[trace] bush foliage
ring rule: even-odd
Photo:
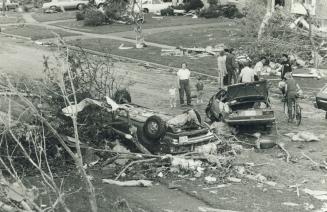
[[[174,14],[174,9],[170,7],[169,7],[165,9],[162,9],[160,12],[162,17],[163,16],[173,16]]]
[[[93,9],[89,8],[91,9],[86,9],[85,13],[84,24],[86,26],[97,26],[101,25],[106,22],[106,17],[102,12],[92,8]]]

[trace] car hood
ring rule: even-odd
[[[319,98],[327,99],[327,85],[325,85],[319,92],[317,95],[318,99]]]
[[[265,80],[263,81],[254,82],[248,83],[242,83],[229,86],[228,85],[227,92],[227,101],[236,101],[240,102],[247,101],[251,101],[266,100],[268,97],[268,92],[267,81]]]

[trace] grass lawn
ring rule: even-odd
[[[22,18],[21,14],[17,13],[8,12],[7,11],[6,16],[4,16],[0,15],[0,24],[6,24],[19,23],[23,23],[26,21]]]
[[[181,57],[169,56],[161,56],[161,49],[154,47],[149,47],[142,49],[118,50],[118,46],[123,43],[127,46],[135,46],[131,43],[126,43],[114,40],[106,39],[85,39],[77,41],[69,41],[70,44],[93,50],[104,52],[109,52],[109,53],[117,55],[156,63],[173,67],[180,67],[182,62],[186,62],[191,70],[203,73],[210,74],[216,74],[216,58],[211,56],[197,59],[192,59],[186,56]]]
[[[153,15],[149,14],[146,14],[145,19],[145,23],[143,24],[143,28],[146,29],[162,27],[176,26],[189,25],[209,23],[218,23],[218,19],[207,19],[203,18],[193,19],[191,17],[177,16],[172,16],[164,17],[161,19],[152,18]],[[104,34],[117,32],[132,31],[134,30],[134,25],[115,24],[105,25],[93,27],[83,25],[83,21],[72,21],[68,22],[55,23],[52,25],[73,28],[80,31],[97,33],[98,34]]]
[[[71,19],[75,19],[76,11],[70,11],[54,13],[50,14],[39,11],[33,14],[32,13],[32,17],[36,20],[40,22],[57,21]]]
[[[50,30],[44,27],[31,25],[27,25],[23,27],[17,26],[9,26],[3,29],[2,31],[5,33],[9,34],[22,36],[26,37],[30,37],[32,40],[36,40],[50,38],[57,37],[50,31],[53,31],[63,37],[70,36],[79,35],[76,33],[69,33],[62,30]]]
[[[173,46],[196,47],[205,47],[209,45],[215,45],[219,43],[223,43],[227,45],[231,45],[236,43],[241,39],[239,30],[237,30],[237,25],[230,26],[226,24],[226,26],[222,25],[217,26],[213,27],[207,27],[199,29],[200,28],[192,28],[180,30],[168,31],[163,33],[161,32],[159,33],[145,34],[145,41],[164,44]]]

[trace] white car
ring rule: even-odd
[[[5,0],[5,4],[6,10],[15,9],[19,7],[19,4],[16,2],[12,0]],[[0,0],[0,10],[2,10],[3,4],[3,0]]]
[[[172,6],[172,2],[164,2],[161,0],[143,0],[142,3],[142,8],[145,13],[161,13],[159,12],[163,9],[169,8],[167,7]]]
[[[55,10],[58,8],[71,9],[82,9],[88,4],[88,0],[46,0],[45,3],[43,3],[42,9],[46,10],[47,9]]]

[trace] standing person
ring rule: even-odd
[[[224,51],[227,53],[226,60],[226,67],[228,78],[228,85],[231,85],[232,83],[232,78],[235,84],[236,82],[237,84],[237,78],[238,66],[235,59],[235,55],[233,53],[234,49],[233,48]]]
[[[254,70],[251,68],[249,67],[251,66],[250,62],[246,62],[244,63],[244,67],[241,71],[239,78],[240,78],[240,82],[245,83],[249,82],[253,82],[255,81],[254,76],[255,76],[254,74]]]
[[[266,57],[262,57],[260,61],[256,63],[255,67],[254,68],[254,79],[255,81],[259,81],[261,73],[263,72],[263,68],[267,60]]]
[[[301,91],[301,89],[297,82],[294,79],[291,72],[287,72],[284,76],[286,80],[285,91],[286,98],[288,110],[288,122],[292,122],[294,117],[292,115],[293,104],[294,104],[296,100],[295,99],[297,96],[299,91]]]
[[[202,81],[201,77],[198,77],[198,80],[196,85],[197,93],[197,104],[203,103],[204,86],[204,85]]]
[[[187,67],[186,63],[182,63],[182,68],[178,70],[177,75],[179,81],[179,85],[180,103],[182,106],[184,103],[184,92],[186,95],[187,104],[188,106],[192,106],[191,103],[191,99],[190,82],[190,75],[191,73],[189,69],[187,69]]]
[[[285,80],[285,74],[289,72],[292,72],[292,68],[289,58],[287,54],[283,54],[282,56],[282,60],[281,65],[282,63],[281,78],[283,80]]]
[[[226,58],[225,51],[221,51],[218,56],[217,60],[218,70],[218,84],[219,88],[223,88],[224,84],[224,77],[225,77],[227,73],[226,66]]]
[[[173,85],[175,84],[171,84],[170,88],[169,89],[169,100],[171,108],[175,108],[176,106],[176,86]]]

